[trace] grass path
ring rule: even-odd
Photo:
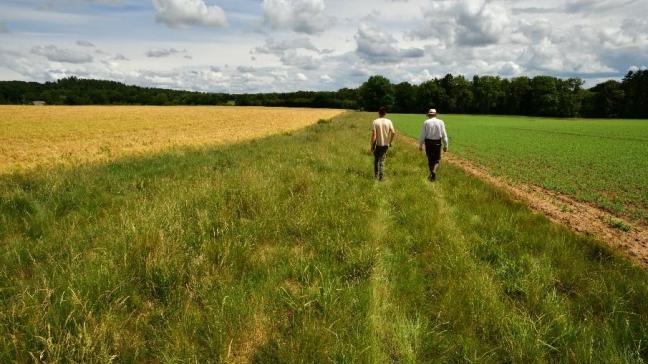
[[[0,177],[0,362],[20,361],[145,362],[207,361],[245,363],[356,362],[639,362],[648,360],[648,274],[595,240],[582,237],[511,200],[506,193],[449,165],[443,165],[438,183],[426,183],[424,156],[409,145],[398,145],[388,155],[386,182],[373,182],[366,133],[371,114],[349,113],[303,130],[227,147],[174,149],[152,157],[134,157],[84,168],[37,171]]]
[[[376,184],[373,190],[373,194],[379,196],[376,210],[370,222],[370,228],[371,234],[370,241],[372,242],[371,247],[374,253],[374,261],[372,271],[369,279],[371,290],[371,305],[369,311],[369,319],[371,323],[371,330],[373,333],[372,348],[373,350],[372,361],[377,362],[389,362],[389,352],[385,352],[384,346],[390,346],[390,323],[396,319],[392,314],[391,300],[390,295],[390,278],[386,266],[389,253],[389,248],[385,246],[388,238],[389,230],[389,214],[387,201],[384,195],[385,190],[378,187],[384,187]]]

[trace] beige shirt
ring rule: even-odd
[[[390,133],[393,132],[395,133],[395,130],[391,120],[384,118],[380,118],[373,121],[372,125],[372,129],[376,134],[376,146],[388,146],[390,142]]]

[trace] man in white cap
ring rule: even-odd
[[[428,118],[423,125],[419,141],[420,142],[419,149],[421,152],[425,146],[426,155],[427,155],[430,174],[428,178],[431,181],[436,181],[437,170],[440,163],[442,151],[447,152],[448,150],[448,137],[446,131],[444,122],[436,117],[437,113],[436,109],[430,109],[428,113]]]

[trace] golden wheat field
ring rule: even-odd
[[[44,165],[72,164],[113,159],[127,155],[156,152],[174,146],[189,146],[231,143],[301,128],[314,123],[321,119],[327,119],[339,114],[342,110],[245,107],[164,107],[134,106],[48,106],[44,107],[26,106],[0,106],[0,173],[22,170]]]

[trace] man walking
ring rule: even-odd
[[[443,121],[436,118],[437,112],[435,109],[430,109],[428,113],[428,118],[423,125],[419,142],[420,142],[419,149],[422,152],[424,145],[428,161],[428,163],[430,174],[428,178],[431,182],[436,180],[438,166],[439,166],[441,158],[441,150],[443,149],[444,153],[448,151],[448,137],[445,129],[445,125]]]
[[[379,110],[379,118],[373,121],[372,126],[371,146],[374,157],[374,173],[376,178],[380,181],[382,181],[384,177],[384,163],[387,152],[395,136],[395,130],[392,121],[386,118],[386,108],[382,106]]]

